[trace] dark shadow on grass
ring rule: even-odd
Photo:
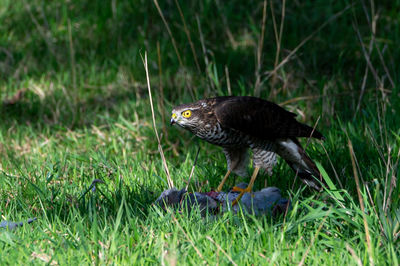
[[[65,95],[47,95],[44,99],[40,100],[37,96],[32,93],[28,92],[24,98],[12,104],[4,103],[0,105],[0,115],[2,118],[2,122],[1,126],[6,129],[11,127],[16,124],[30,126],[34,129],[41,129],[45,127],[56,128],[64,128],[73,129],[86,127],[96,123],[100,117],[106,115],[112,118],[118,116],[124,108],[124,104],[126,110],[128,106],[134,111],[134,106],[130,106],[131,103],[137,101],[135,93],[127,91],[123,92],[113,92],[107,96],[103,96],[99,94],[94,95],[82,100],[66,99]]]

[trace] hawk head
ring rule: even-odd
[[[212,111],[212,104],[206,99],[195,102],[196,103],[184,104],[177,106],[172,110],[171,125],[177,124],[183,128],[187,129],[196,134],[201,131],[210,126],[209,123],[213,124],[214,120],[215,120],[214,115]]]
[[[186,129],[192,129],[196,128],[201,121],[201,115],[199,115],[203,112],[201,111],[199,106],[196,106],[192,104],[190,105],[181,105],[176,107],[172,110],[171,125],[175,124],[175,123],[182,127]]]

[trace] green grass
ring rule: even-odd
[[[0,0],[0,183],[0,220],[23,221],[36,216],[38,221],[14,231],[0,230],[0,264],[30,263],[87,264],[231,264],[297,264],[304,260],[304,264],[370,264],[397,265],[400,252],[400,189],[398,185],[400,141],[399,40],[400,33],[399,0],[389,4],[339,1],[287,1],[278,63],[314,32],[312,36],[277,73],[276,77],[265,79],[274,67],[277,47],[273,23],[275,16],[278,32],[281,20],[282,1],[268,1],[262,59],[260,67],[261,97],[272,100],[299,114],[299,120],[311,125],[320,118],[317,128],[327,137],[323,143],[311,141],[306,152],[325,169],[324,176],[332,181],[331,190],[318,194],[303,186],[286,164],[280,161],[268,183],[280,188],[284,196],[292,200],[293,208],[286,216],[276,218],[226,214],[216,218],[201,218],[199,213],[162,212],[151,204],[168,185],[153,129],[144,68],[140,56],[147,50],[157,126],[172,179],[179,189],[186,185],[198,147],[202,147],[189,190],[209,190],[217,186],[226,169],[224,156],[218,148],[194,138],[187,132],[168,125],[170,110],[177,104],[215,95],[228,95],[227,68],[232,95],[254,95],[257,72],[257,47],[262,27],[263,3],[258,1],[179,1],[199,64],[198,68],[175,1],[158,2],[176,42],[182,63],[178,59],[170,38],[153,1],[25,1]],[[354,147],[356,173],[362,182],[357,189],[348,142]],[[376,34],[372,37],[368,21],[376,14]],[[104,180],[95,190],[84,194],[94,179]],[[256,188],[263,188],[265,175],[256,180]],[[22,97],[11,100],[20,89],[26,90]],[[318,32],[313,31],[330,19],[334,19]],[[370,62],[364,84],[367,56]],[[361,195],[365,210],[361,207],[357,192]],[[370,249],[367,242],[367,229],[370,236]],[[225,188],[235,183],[232,177]],[[203,54],[202,39],[207,52]],[[333,17],[348,7],[339,17]],[[201,38],[196,15],[202,32]]]

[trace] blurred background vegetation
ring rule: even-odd
[[[267,1],[265,30],[260,63],[257,59],[262,31],[263,1],[180,1],[159,1],[159,7],[173,36],[170,36],[153,1],[124,1],[120,0],[104,1],[15,1],[2,0],[0,11],[0,82],[3,99],[10,97],[19,89],[26,88],[35,93],[34,84],[44,80],[53,80],[53,88],[42,88],[36,93],[42,101],[49,97],[55,97],[61,113],[71,105],[91,102],[109,97],[117,101],[140,95],[145,87],[145,77],[140,55],[147,51],[149,55],[150,73],[155,89],[161,81],[165,100],[173,103],[207,96],[228,94],[226,77],[228,72],[232,95],[252,94],[259,89],[261,97],[282,101],[301,96],[316,96],[301,103],[303,110],[316,109],[315,114],[321,114],[329,118],[339,113],[342,118],[347,120],[353,118],[359,104],[361,109],[372,104],[376,94],[387,97],[398,96],[393,89],[398,82],[400,71],[395,67],[400,58],[398,46],[400,35],[398,10],[400,5],[398,1],[379,2],[361,1]],[[48,102],[38,110],[33,107],[21,109],[17,119],[34,119],[39,111],[51,116],[54,106]],[[68,127],[83,125],[92,119],[83,116],[78,109],[73,114],[76,118],[63,119]],[[271,75],[271,71],[304,40],[308,40],[288,58],[288,62]],[[171,37],[175,39],[178,55],[174,49]],[[75,100],[65,104],[65,97],[71,97]],[[257,74],[260,80],[256,90]],[[38,97],[32,95],[30,101]],[[306,111],[305,115],[315,112]]]
[[[137,256],[150,256],[155,263],[166,246],[164,237],[173,231],[171,253],[198,259],[191,242],[178,242],[186,237],[171,217],[163,217],[148,206],[167,185],[152,126],[145,72],[141,57],[147,52],[157,125],[172,177],[177,187],[185,187],[198,146],[202,147],[190,190],[215,188],[226,168],[222,152],[213,146],[196,140],[191,134],[168,125],[170,111],[174,105],[216,95],[255,95],[278,103],[297,114],[300,121],[316,126],[326,137],[325,143],[311,142],[306,152],[324,167],[346,201],[333,196],[328,212],[325,199],[317,202],[315,193],[305,190],[300,182],[293,182],[293,173],[285,163],[278,163],[270,183],[301,204],[288,219],[284,237],[279,235],[281,227],[255,226],[248,231],[246,221],[232,222],[226,231],[222,225],[212,224],[220,237],[216,241],[241,263],[265,263],[264,255],[281,254],[274,257],[279,262],[300,261],[311,240],[321,232],[322,243],[311,250],[314,263],[343,261],[346,265],[353,259],[348,244],[365,260],[374,256],[383,263],[396,262],[399,254],[400,188],[397,184],[400,148],[400,67],[400,1],[286,0],[247,1],[111,0],[107,1],[79,0],[52,1],[48,0],[0,0],[0,216],[15,220],[36,216],[40,225],[25,237],[47,239],[47,233],[58,229],[51,237],[53,245],[41,241],[36,248],[26,241],[18,249],[9,243],[22,240],[0,233],[0,247],[8,256],[0,257],[9,263],[18,259],[25,260],[40,248],[62,262],[102,260],[99,252],[105,252],[103,238],[116,245],[106,251],[111,259],[122,251],[115,247],[123,245],[142,248],[124,251],[121,261]],[[203,237],[211,230],[197,218],[179,220],[187,230],[211,264],[215,261],[215,246]],[[361,188],[374,246],[373,252],[366,251],[362,207],[358,206],[354,173],[361,177]],[[105,181],[98,189],[99,193],[82,196],[94,178]],[[238,243],[252,244],[232,246],[231,237],[238,237]],[[263,178],[257,178],[256,189],[264,185]],[[116,236],[119,223],[122,218],[122,234]],[[349,140],[354,147],[354,155],[349,153]],[[59,246],[68,246],[69,257]],[[87,253],[86,244],[95,248]],[[351,241],[345,246],[343,239]]]
[[[0,75],[2,131],[7,132],[18,126],[32,128],[39,134],[44,131],[48,134],[93,126],[105,126],[119,117],[129,120],[142,119],[150,123],[144,67],[140,56],[148,52],[150,76],[159,116],[158,124],[167,138],[172,133],[172,143],[182,143],[181,136],[189,138],[191,134],[166,127],[171,109],[175,104],[218,95],[256,95],[280,103],[286,108],[299,114],[299,119],[310,124],[321,118],[318,127],[333,145],[329,153],[346,154],[344,130],[354,132],[355,145],[366,161],[373,160],[377,152],[375,143],[384,143],[392,132],[398,134],[399,116],[395,114],[400,104],[398,87],[400,72],[397,65],[400,60],[399,40],[400,36],[400,2],[348,1],[266,1],[264,10],[264,1],[146,1],[142,0],[128,1],[117,0],[105,1],[20,1],[2,0],[0,7]],[[338,155],[337,166],[346,165],[349,159]],[[145,141],[143,145],[156,149],[155,141]],[[176,155],[178,145],[173,145],[173,150]],[[371,139],[371,134],[380,141]]]
[[[2,0],[0,7],[0,48],[1,130],[10,138],[26,139],[26,131],[53,137],[57,133],[97,127],[106,127],[121,120],[144,122],[144,142],[137,135],[133,137],[136,147],[156,150],[155,138],[151,134],[145,74],[141,55],[148,53],[150,77],[157,105],[158,126],[166,138],[167,154],[185,154],[184,144],[191,134],[166,127],[171,109],[175,104],[218,95],[255,95],[280,103],[286,108],[297,113],[302,121],[311,124],[320,119],[318,127],[326,136],[330,154],[334,154],[335,166],[341,168],[340,178],[345,178],[349,163],[345,131],[352,136],[356,150],[366,166],[387,151],[387,147],[399,133],[399,72],[400,52],[398,48],[400,33],[400,2],[348,1],[221,1],[217,0],[195,1],[124,1],[120,0],[102,1],[20,1]],[[2,148],[5,155],[13,154],[16,149]],[[315,151],[320,158],[323,151]]]

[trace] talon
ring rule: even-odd
[[[232,208],[234,206],[238,203],[237,199],[235,199],[232,203]]]
[[[232,202],[232,206],[235,206],[240,200],[245,193],[249,193],[251,192],[251,188],[248,187],[244,189],[238,187],[234,187],[233,189],[232,187],[232,191],[240,191],[240,193],[236,199]],[[252,195],[253,197],[255,196],[253,195]]]
[[[238,201],[239,202],[241,198],[244,193],[244,191],[242,195],[242,193],[233,201],[232,202],[232,207],[236,205],[237,203],[238,205]]]
[[[234,186],[231,190],[231,192],[245,192],[246,189],[241,188],[236,186]]]
[[[233,186],[232,191],[240,191],[240,193],[236,199],[232,202],[232,206],[235,206],[239,201],[244,194],[244,193],[249,192],[251,192],[254,184],[254,182],[257,176],[259,169],[259,167],[256,167],[251,178],[249,185],[244,189],[238,187],[234,187]]]

